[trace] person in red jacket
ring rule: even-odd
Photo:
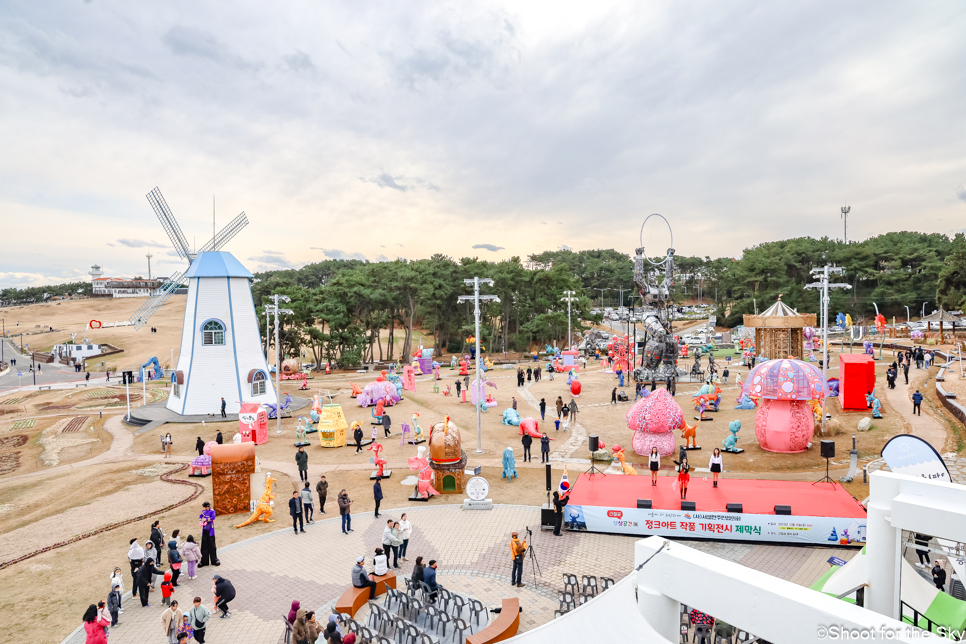
[[[161,584],[162,598],[162,603],[167,606],[170,606],[171,597],[175,589],[172,582],[172,575],[170,571],[164,573],[164,579]]]

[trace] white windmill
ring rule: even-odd
[[[258,323],[250,287],[251,274],[232,254],[219,250],[249,222],[243,211],[196,253],[192,253],[185,237],[159,190],[155,187],[147,197],[179,255],[190,262],[188,269],[172,276],[132,315],[131,322],[139,330],[185,280],[189,283],[178,363],[171,375],[171,391],[166,407],[173,412],[184,415],[218,413],[223,397],[228,413],[237,413],[242,402],[277,405],[277,395],[269,377],[267,362],[262,352]]]

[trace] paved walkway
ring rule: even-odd
[[[912,395],[917,389],[924,393],[929,382],[934,379],[935,371],[931,370],[917,370],[913,367],[910,371],[910,385],[904,384],[904,378],[900,369],[895,389],[890,389],[883,384],[882,391],[884,391],[886,400],[895,412],[900,414],[912,434],[916,435],[931,444],[941,454],[948,434],[945,429],[928,410],[928,398],[924,398],[924,404],[927,408],[925,413],[921,415],[911,415]]]
[[[501,505],[490,511],[464,512],[457,506],[433,506],[406,509],[415,529],[409,545],[409,562],[401,562],[401,574],[410,575],[416,556],[439,561],[440,582],[451,590],[472,596],[495,608],[504,597],[520,597],[523,610],[521,632],[550,621],[557,606],[556,591],[561,588],[563,572],[619,579],[632,572],[634,537],[570,532],[560,537],[534,529],[533,541],[539,572],[535,578],[532,564],[526,562],[523,589],[509,586],[511,564],[508,546],[511,532],[540,524],[538,507]],[[369,568],[374,548],[380,544],[385,518],[398,518],[401,510],[393,510],[376,519],[369,513],[353,516],[353,533],[342,535],[338,516],[306,526],[306,534],[295,535],[281,517],[276,532],[254,537],[218,550],[222,566],[201,569],[195,581],[183,580],[174,597],[186,606],[197,594],[210,609],[212,605],[212,575],[216,572],[232,582],[237,591],[230,619],[214,619],[207,631],[211,642],[281,643],[284,629],[281,618],[295,598],[306,608],[317,610],[324,624],[332,604],[349,585],[351,568],[357,556],[367,555]],[[828,568],[825,562],[832,555],[848,560],[856,550],[703,542],[691,542],[697,548],[807,586]],[[127,600],[120,625],[111,631],[111,644],[138,644],[163,641],[160,616],[164,609],[158,591],[152,592],[150,608],[142,608],[137,599]],[[83,644],[83,632],[75,632],[64,643]],[[227,521],[219,521],[218,530],[232,530]]]

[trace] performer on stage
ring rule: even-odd
[[[709,463],[709,468],[713,475],[713,487],[718,488],[718,478],[723,468],[723,460],[719,448],[715,447]]]
[[[649,467],[651,474],[652,486],[657,486],[657,473],[660,468],[660,456],[656,447],[653,447],[649,456]]]
[[[681,495],[681,499],[686,499],[687,488],[690,477],[689,473],[690,469],[687,457],[683,457],[681,461],[674,461],[675,464],[679,465],[679,470],[676,483],[679,488]]]
[[[570,490],[568,490],[561,496],[558,491],[554,491],[553,495],[554,517],[554,528],[553,532],[554,536],[560,536],[563,519],[564,508],[569,502],[569,498]]]

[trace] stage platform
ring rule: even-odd
[[[833,483],[812,484],[807,482],[719,478],[719,488],[712,487],[711,476],[706,481],[703,474],[691,477],[686,501],[694,503],[693,509],[683,510],[679,491],[672,487],[677,478],[658,477],[658,486],[652,486],[650,476],[602,475],[581,475],[574,484],[565,516],[568,529],[636,535],[658,535],[683,538],[729,539],[764,542],[862,546],[865,539],[866,510],[841,486]],[[790,506],[790,515],[776,515],[775,506]],[[727,504],[741,504],[741,512],[728,512]],[[639,501],[650,501],[651,509],[639,507]]]

